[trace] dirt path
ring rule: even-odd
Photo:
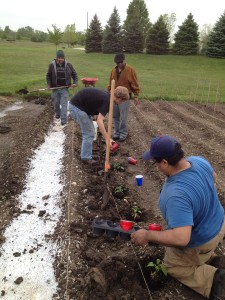
[[[169,134],[175,136],[183,144],[186,155],[202,155],[210,160],[218,176],[217,184],[221,202],[225,208],[225,184],[223,179],[225,175],[224,167],[225,159],[225,128],[225,107],[192,103],[168,102],[162,100],[151,102],[142,100],[137,108],[131,106],[129,117],[129,136],[126,142],[120,144],[119,151],[110,158],[111,166],[118,162],[126,169],[122,172],[111,168],[107,181],[110,191],[110,198],[105,208],[101,210],[102,204],[102,197],[105,187],[103,171],[105,157],[105,145],[100,135],[94,145],[95,152],[99,155],[99,167],[92,169],[84,168],[79,159],[81,136],[79,129],[71,119],[65,129],[67,137],[65,145],[66,153],[64,162],[66,183],[62,199],[64,210],[64,215],[56,230],[54,237],[61,249],[55,263],[55,272],[59,285],[59,291],[55,299],[142,299],[187,299],[199,300],[203,298],[171,278],[167,278],[166,284],[159,289],[146,288],[146,263],[156,258],[163,258],[164,247],[149,246],[142,248],[132,246],[129,241],[110,237],[105,233],[100,236],[93,233],[92,226],[94,218],[98,218],[115,222],[127,216],[134,206],[138,206],[142,210],[141,220],[137,225],[146,228],[148,224],[154,222],[164,224],[157,206],[157,197],[165,177],[161,176],[155,167],[140,159],[142,152],[148,149],[151,138],[159,134]],[[4,229],[11,219],[20,213],[16,207],[15,200],[23,185],[23,179],[33,148],[43,141],[43,137],[53,116],[51,102],[46,105],[36,105],[32,102],[24,104],[24,110],[12,113],[0,121],[13,127],[11,132],[0,135],[0,209],[4,212],[0,222],[0,242],[4,240]],[[128,189],[123,198],[119,199],[114,196],[114,188],[122,185]],[[144,178],[143,186],[139,189],[134,182],[136,174],[142,174]],[[136,166],[127,163],[127,156],[132,156],[139,161]],[[222,245],[218,250],[220,255],[225,249]]]

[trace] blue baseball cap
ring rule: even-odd
[[[172,156],[177,154],[178,151],[175,146],[177,142],[177,140],[171,136],[167,135],[163,136],[158,136],[152,139],[151,143],[150,144],[150,150],[143,153],[142,155],[142,159],[145,160],[150,160],[154,158],[163,158],[172,157]]]

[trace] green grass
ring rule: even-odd
[[[162,56],[142,54],[126,54],[126,61],[136,69],[141,90],[140,98],[153,100],[162,98],[167,100],[171,100],[205,102],[225,102],[225,60],[221,59],[214,59],[201,56],[182,56],[164,55]],[[47,87],[45,78],[48,65],[55,56],[56,50],[55,45],[48,43],[34,43],[27,41],[6,42],[0,41],[0,95],[14,95],[17,90],[24,88],[31,90]],[[72,63],[78,74],[79,80],[79,89],[84,87],[80,79],[83,77],[99,77],[96,87],[105,89],[108,84],[109,76],[111,70],[114,66],[114,54],[89,53],[87,54],[82,50],[66,48],[65,52],[67,60]]]

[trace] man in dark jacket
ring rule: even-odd
[[[75,87],[78,83],[78,76],[71,63],[67,62],[65,59],[65,55],[62,50],[58,50],[56,54],[56,58],[49,64],[48,70],[46,76],[47,83],[49,88],[59,87],[59,89],[54,89],[52,93],[52,97],[54,101],[54,106],[55,116],[57,119],[61,119],[61,124],[64,125],[67,123],[67,107],[69,96],[68,86],[71,86],[71,77],[73,81],[72,87],[73,85]]]

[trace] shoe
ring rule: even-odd
[[[100,158],[100,156],[96,154],[93,154],[92,157],[92,159],[97,160],[101,159]]]
[[[66,122],[61,122],[62,127],[63,126],[67,124]]]
[[[215,273],[211,290],[210,297],[209,299],[212,300],[225,300],[225,269],[217,269],[217,271]]]
[[[60,119],[60,116],[56,115],[55,117],[56,119]]]
[[[127,139],[125,138],[119,138],[118,142],[119,140],[119,142],[123,142]]]
[[[90,166],[96,166],[98,163],[99,162],[93,159],[89,159],[91,160],[82,160],[83,163]]]
[[[119,140],[119,137],[117,136],[113,136],[113,138],[112,139],[116,141],[117,140]]]

